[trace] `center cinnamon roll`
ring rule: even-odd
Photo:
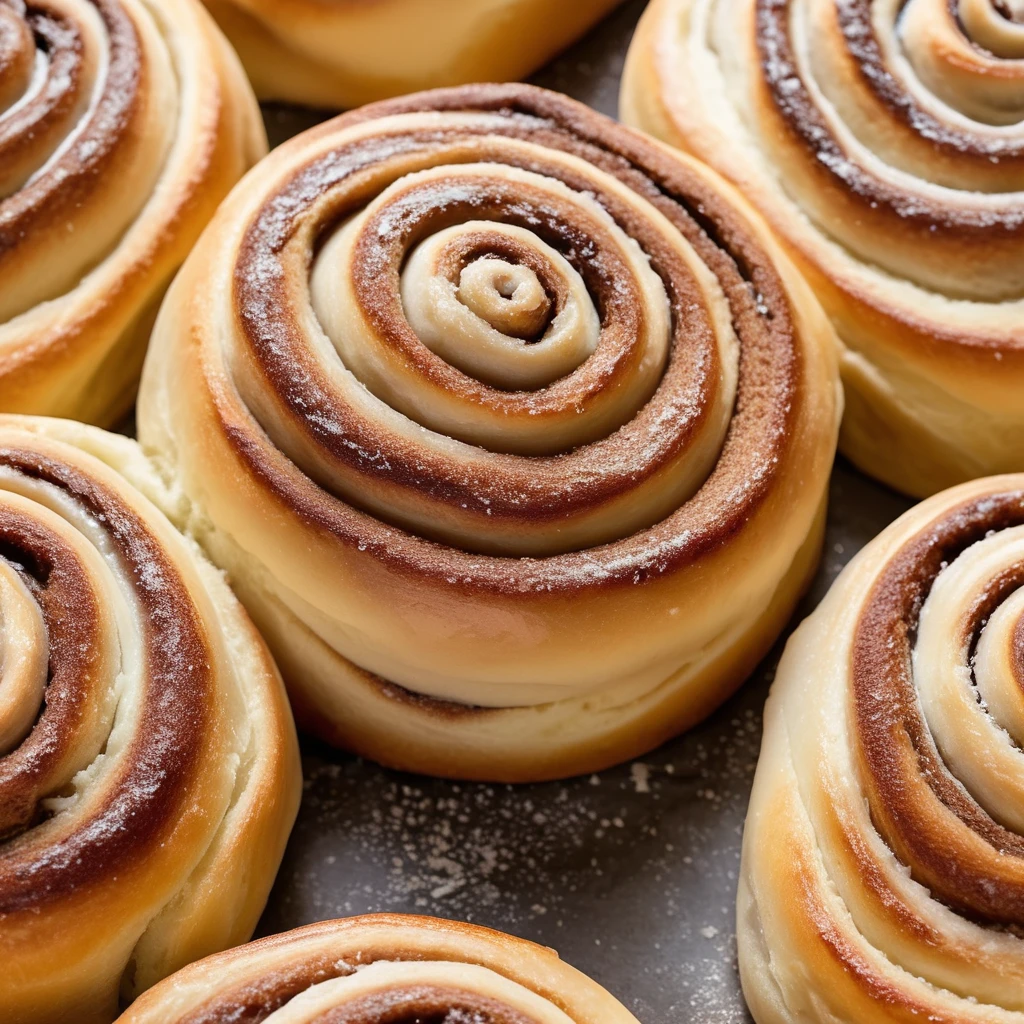
[[[715,176],[562,97],[511,85],[429,93],[356,111],[290,141],[240,185],[197,250],[160,315],[139,408],[140,437],[190,501],[189,525],[233,579],[275,647],[306,727],[384,762],[441,774],[517,779],[586,771],[640,752],[702,717],[744,677],[774,638],[815,562],[838,409],[832,336],[819,310],[757,220]]]

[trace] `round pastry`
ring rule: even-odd
[[[197,0],[3,0],[0,4],[0,411],[65,416],[106,425],[123,415],[132,405],[150,330],[166,286],[224,195],[267,147],[258,108],[236,57]]]
[[[622,0],[575,0],[553,4],[548,0],[288,0],[204,0],[239,53],[259,97],[329,108],[346,108],[420,89],[479,81],[506,81],[528,76],[591,27]]]
[[[862,551],[836,581],[825,600],[789,641],[767,706],[764,739],[745,831],[738,911],[739,954],[744,990],[757,1024],[936,1021],[960,1024],[1021,1024],[1024,1020],[1024,482],[1024,474],[984,479],[942,493],[909,511]]]
[[[248,939],[263,907],[297,809],[300,783],[296,740],[283,687],[267,649],[218,572],[122,474],[155,491],[161,486],[134,442],[78,423],[0,415],[0,960],[0,1015],[6,1024],[48,1024],[59,1021],[110,1024],[119,1004],[190,961]]]
[[[638,1024],[635,1017],[602,987],[562,961],[552,949],[479,926],[424,917],[381,914],[323,922],[265,938],[188,966],[146,993],[119,1019],[118,1024],[219,1024],[229,1021],[247,1024],[303,1024],[329,1021],[350,1024],[399,1024],[430,1021],[477,1022],[492,1024]]]
[[[747,675],[777,636],[816,563],[839,405],[833,338],[822,312],[755,217],[714,174],[564,97],[526,86],[475,86],[385,102],[318,127],[278,149],[236,188],[182,271],[161,311],[139,401],[140,438],[191,504],[187,525],[226,570],[278,657],[301,723],[327,739],[389,765],[433,774],[514,781],[593,771],[645,751],[706,715]]]
[[[987,474],[1024,470],[1024,182],[1024,12],[1016,0],[652,0],[632,43],[622,87],[623,119],[705,160],[740,187],[786,244],[836,325],[847,404],[839,447],[862,469],[901,491],[920,496]]]

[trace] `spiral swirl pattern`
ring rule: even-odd
[[[128,473],[147,486],[160,486],[134,442],[66,421],[0,416],[0,950],[6,967],[0,980],[0,1003],[6,1023],[33,1024],[69,1019],[108,1024],[117,1013],[119,994],[128,998],[189,961],[248,938],[265,901],[298,805],[297,746],[282,686],[269,653],[219,575],[122,474]]]
[[[1024,312],[1024,20],[1017,0],[654,0],[632,44],[622,91],[623,119],[703,158],[739,186],[786,243],[829,313],[845,346],[842,367],[848,402],[840,446],[860,467],[901,490],[923,496],[969,478],[1024,469],[1024,345],[1019,328]]]
[[[266,938],[191,965],[144,995],[120,1018],[118,1024],[258,1024],[411,1024],[423,1021],[478,1021],[490,1024],[637,1024],[636,1018],[599,985],[561,961],[553,950],[488,929],[452,921],[394,915],[374,915],[324,922]]]
[[[944,492],[909,511],[860,553],[788,644],[766,712],[766,731],[745,834],[739,910],[741,968],[747,997],[758,1023],[836,1021],[1024,1022],[1024,888],[1024,699],[1024,475],[989,478]]]
[[[584,33],[622,0],[580,0],[553,4],[546,0],[487,0],[486,4],[455,0],[287,0],[203,0],[239,53],[260,98],[301,103],[330,109],[347,108],[420,89],[479,81],[505,81],[525,78]]]
[[[48,413],[108,424],[126,411],[133,400],[148,334],[165,287],[221,199],[266,146],[258,109],[233,53],[196,0],[1,0],[0,19],[0,409],[10,412]]]
[[[228,571],[284,666],[300,716],[310,729],[380,760],[438,774],[524,779],[594,768],[645,749],[709,712],[750,669],[778,631],[815,560],[838,411],[831,335],[820,311],[759,226],[715,177],[562,97],[511,85],[430,93],[353,113],[295,139],[244,179],[174,285],[157,324],[139,406],[140,437],[192,504],[189,527]]]

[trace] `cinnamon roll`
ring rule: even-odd
[[[631,45],[620,98],[624,120],[704,159],[742,189],[786,244],[834,322],[843,346],[841,366],[848,402],[839,446],[859,467],[895,488],[920,497],[986,474],[1024,470],[1024,215],[1024,13],[1018,0],[652,0]]]
[[[0,959],[0,1016],[6,1024],[48,1024],[59,1021],[108,1024],[118,1013],[119,997],[128,999],[189,961],[248,939],[264,904],[297,809],[299,784],[297,745],[284,690],[268,651],[221,576],[124,474],[155,494],[161,486],[134,442],[68,421],[0,415]]]
[[[149,332],[165,288],[220,201],[266,147],[258,106],[233,52],[197,0],[0,0],[0,411],[43,413],[109,425],[132,406]]]
[[[647,750],[707,714],[741,681],[773,642],[816,563],[839,405],[833,338],[821,310],[753,214],[713,173],[557,94],[525,86],[478,86],[414,96],[353,112],[290,141],[249,174],[222,208],[170,291],[154,333],[139,404],[139,437],[190,506],[183,523],[226,570],[279,658],[301,723],[318,735],[386,764],[439,775],[522,781],[595,770]]]
[[[426,917],[381,914],[323,922],[265,938],[195,963],[148,991],[119,1019],[118,1024],[183,1024],[339,1022],[347,1024],[393,1024],[434,1021],[468,1021],[490,1024],[638,1024],[635,1017],[598,984],[560,960],[552,949],[482,927]]]
[[[259,98],[330,108],[348,108],[415,90],[478,81],[502,81],[524,78],[557,54],[619,4],[622,0],[577,0],[557,4],[546,0],[342,0],[203,0],[240,55]]]
[[[931,1021],[964,1024],[1024,1021],[1024,540],[1024,474],[980,480],[939,494],[906,513],[859,554],[787,645],[767,707],[764,740],[745,832],[739,901],[739,953],[745,994],[758,1024]]]

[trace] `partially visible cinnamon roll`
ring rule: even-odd
[[[425,94],[366,108],[319,127],[279,148],[235,189],[174,284],[156,327],[139,404],[139,437],[191,506],[185,523],[226,570],[280,659],[302,724],[328,739],[389,765],[447,776],[527,781],[595,770],[647,750],[706,715],[740,683],[778,635],[816,563],[839,408],[833,336],[819,308],[754,215],[714,174],[564,97],[525,86],[481,86]]]
[[[197,0],[0,0],[0,412],[46,413],[102,424],[112,423],[132,405],[149,333],[164,290],[223,196],[267,147],[258,107],[232,50]]]
[[[848,400],[840,446],[862,469],[901,490],[921,497],[970,478],[1024,469],[1024,15],[1015,0],[652,0],[631,45],[621,96],[623,119],[705,160],[740,187],[783,239],[832,318],[844,347],[841,365]]]
[[[1022,1024],[1024,1009],[1024,474],[980,480],[942,493],[912,509],[867,546],[843,572],[821,605],[788,642],[766,710],[765,733],[744,838],[738,913],[739,956],[744,990],[757,1024],[894,1024],[917,1020],[966,1024]]]
[[[261,912],[297,809],[300,782],[296,739],[283,687],[266,647],[218,572],[126,476],[156,495],[161,485],[134,442],[66,421],[0,415],[0,962],[0,1018],[7,1024],[110,1024],[120,1004],[188,962],[248,939]]]
[[[638,1024],[635,1017],[598,984],[560,960],[552,949],[475,925],[423,917],[382,914],[323,922],[265,938],[193,964],[144,994],[119,1020],[118,1024],[302,1024],[403,1024],[415,1022],[472,1022],[476,1024]]]
[[[421,89],[480,81],[503,81],[525,78],[585,32],[622,0],[572,0],[554,3],[545,0],[287,0],[203,0],[239,53],[259,97],[335,109],[351,107]]]

